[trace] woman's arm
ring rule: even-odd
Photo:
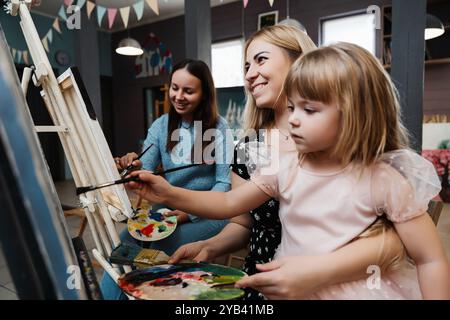
[[[450,270],[448,260],[437,231],[429,215],[425,213],[417,217],[402,223],[395,223],[394,225],[409,255],[416,263],[422,295],[424,299],[450,299]]]
[[[213,237],[203,241],[199,241],[181,246],[171,257],[170,263],[176,263],[183,259],[189,259],[197,261],[209,261],[219,256],[239,250],[247,246],[250,238],[250,231],[253,221],[249,213],[247,213],[242,215],[232,218],[220,233]],[[234,173],[231,173],[232,177],[232,189],[235,189],[247,182]]]
[[[127,187],[140,196],[151,202],[158,203],[162,203],[186,212],[190,212],[204,218],[217,219],[228,219],[245,213],[267,201],[271,198],[255,184],[251,182],[247,182],[235,189],[228,192],[202,191],[194,191],[172,186],[166,180],[147,171],[133,171],[130,176],[139,177],[139,181],[128,182]]]
[[[170,258],[169,263],[176,263],[183,259],[188,259],[196,261],[210,261],[222,255],[230,253],[246,247],[249,241],[250,230],[243,225],[248,223],[243,221],[243,219],[252,218],[247,214],[232,219],[218,235],[203,241],[199,241],[181,246]],[[235,220],[242,220],[238,222]]]

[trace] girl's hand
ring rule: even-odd
[[[121,171],[128,167],[128,166],[132,164],[136,169],[140,169],[142,166],[142,162],[139,160],[134,160],[139,157],[138,156],[135,152],[131,152],[119,158],[115,158],[116,165],[119,171],[120,170]]]
[[[142,171],[134,171],[130,173],[130,177],[138,177],[141,181],[132,181],[126,184],[125,186],[136,194],[147,200],[151,203],[158,203],[165,204],[170,197],[171,192],[173,187],[163,178],[159,176],[153,174],[149,171],[140,170]]]
[[[257,269],[263,272],[251,276],[245,277],[236,282],[235,286],[239,288],[247,287],[251,287],[260,292],[268,299],[302,299],[311,295],[322,287],[327,281],[320,271],[323,267],[324,262],[321,256],[292,256],[278,259],[265,264],[257,264]]]
[[[164,216],[168,217],[172,216],[176,216],[177,220],[177,224],[180,224],[188,222],[190,220],[188,214],[180,210],[175,210],[168,212],[164,213]]]
[[[206,262],[210,261],[215,258],[215,256],[211,247],[207,241],[199,241],[187,244],[186,244],[178,248],[173,254],[170,258],[168,262],[172,264],[178,263],[181,260],[185,259],[192,260],[198,262]]]

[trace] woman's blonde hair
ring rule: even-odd
[[[266,27],[253,34],[246,42],[244,52],[244,57],[246,56],[248,48],[253,40],[260,39],[285,50],[291,59],[290,64],[303,54],[311,51],[317,48],[313,41],[306,35],[306,33],[295,27],[284,25],[276,25],[274,26]],[[272,128],[275,124],[274,109],[267,109],[257,108],[257,107],[254,99],[246,87],[246,95],[247,99],[245,108],[244,125],[244,130],[256,130],[268,128]],[[282,92],[278,94],[281,96]]]
[[[407,132],[401,121],[398,94],[389,76],[380,63],[370,52],[354,44],[346,43],[338,43],[329,46],[320,48],[303,56],[294,63],[285,81],[286,92],[289,97],[296,94],[307,100],[319,101],[325,104],[337,104],[341,114],[341,128],[340,135],[333,151],[333,156],[340,158],[344,166],[355,160],[366,167],[376,161],[382,153],[403,148],[408,148],[409,141]]]

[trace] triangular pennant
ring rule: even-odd
[[[120,14],[123,21],[124,27],[127,28],[128,22],[129,17],[130,7],[125,7],[120,9]]]
[[[58,14],[60,18],[61,17],[64,20],[62,21],[66,21],[67,20],[66,11],[65,13],[65,8],[66,7],[62,6],[61,7]]]
[[[86,2],[86,0],[78,0],[77,5],[80,9],[81,10],[85,4]]]
[[[28,55],[28,51],[23,51],[23,59],[25,63],[26,64],[28,65],[29,64]]]
[[[48,51],[49,53],[49,48],[47,40],[47,38],[43,38],[45,39],[42,39],[42,43],[47,53]]]
[[[14,48],[12,48],[12,55],[14,61],[15,59],[17,50]]]
[[[244,9],[245,8],[246,8],[248,4],[248,1],[250,0],[243,0]]]
[[[22,59],[22,51],[18,50],[17,53],[17,63],[21,63]]]
[[[101,23],[103,18],[106,11],[106,8],[101,6],[97,6],[97,15],[98,25],[101,26]]]
[[[113,24],[117,13],[117,8],[109,8],[107,9],[108,13],[108,22],[109,28],[110,30]]]
[[[89,19],[91,15],[93,10],[95,7],[95,3],[91,2],[92,1],[87,1],[87,11],[88,17]]]
[[[53,39],[53,31],[54,30],[50,29],[47,34],[46,36],[48,39],[49,43],[52,43]]]
[[[159,15],[159,9],[157,0],[146,0],[146,1],[149,6],[153,11],[154,12],[158,15]]]
[[[74,0],[64,0],[64,2],[67,7],[71,5],[72,4]]]
[[[56,18],[52,26],[57,32],[61,34],[61,31],[59,23],[59,19],[57,18]]]
[[[272,8],[274,1],[274,0],[269,0],[269,3]]]
[[[137,17],[138,21],[139,20],[141,19],[143,15],[144,5],[144,0],[141,1],[133,5],[133,7],[136,13]]]

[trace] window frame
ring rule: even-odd
[[[237,37],[233,38],[230,38],[217,41],[212,43],[211,46],[211,73],[214,79],[213,58],[213,46],[223,44],[229,42],[240,42],[241,46],[241,68],[240,72],[242,84],[237,84],[235,83],[226,87],[220,86],[214,80],[215,87],[218,89],[224,88],[243,87],[245,83],[244,78],[244,55],[245,39],[242,37]]]
[[[321,17],[319,18],[318,37],[318,42],[319,46],[323,46],[323,31],[324,33],[323,23],[327,21],[343,18],[360,15],[367,14],[372,14],[365,9],[361,9],[359,10],[355,10],[327,16]],[[381,40],[380,42],[382,28],[378,29],[374,26],[374,34],[375,44],[374,42],[375,53],[374,53],[377,58],[381,59]]]

